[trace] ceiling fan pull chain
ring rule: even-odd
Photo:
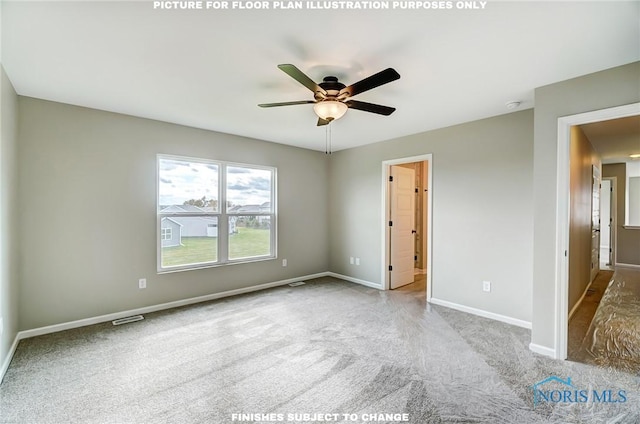
[[[325,125],[325,154],[331,155],[332,153],[332,140],[331,127],[331,123]]]
[[[329,125],[325,126],[325,154],[328,154],[329,147],[328,144],[328,129]]]
[[[332,151],[332,131],[331,126],[332,128],[331,121],[328,126],[327,124],[329,135],[329,155],[331,155]]]

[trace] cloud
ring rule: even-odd
[[[179,167],[189,167],[191,163],[187,162],[178,160],[168,159],[160,159],[160,169],[163,170],[168,171],[173,170]]]
[[[228,190],[233,190],[242,191],[249,190],[251,187],[243,185],[237,184],[227,186]]]
[[[217,193],[221,168],[219,164],[166,158],[161,158],[159,162],[159,201],[160,205],[180,204],[191,199],[199,199],[203,197],[217,197]],[[245,205],[254,204],[258,205],[271,200],[271,191],[273,174],[271,170],[240,166],[226,166],[227,178],[227,199],[235,204]]]
[[[159,187],[159,203],[163,205],[174,204],[182,204],[186,201],[204,196],[211,197],[211,191],[217,192],[218,178],[218,170],[215,165],[198,162],[183,161],[170,159],[160,159],[159,174],[158,178],[161,183]]]
[[[253,170],[248,168],[236,167],[228,166],[227,169],[227,173],[232,174],[244,174],[251,173],[254,171]]]
[[[271,181],[269,178],[261,177],[254,177],[251,181],[251,187],[260,190],[270,191],[271,189]]]

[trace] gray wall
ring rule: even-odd
[[[338,152],[332,155],[330,166],[330,267],[333,272],[380,284],[382,268],[382,162],[386,160],[433,153],[433,297],[526,321],[531,321],[532,251],[532,220],[533,110],[527,110]],[[482,280],[492,281],[492,293],[482,293]],[[349,256],[361,257],[361,266],[349,265]]]
[[[18,301],[19,289],[17,259],[17,177],[17,96],[11,83],[5,73],[4,69],[0,64],[0,230],[0,315],[4,323],[4,330],[0,340],[0,368],[4,363],[18,331]]]
[[[19,190],[21,257],[20,330],[28,329],[111,313],[326,271],[328,267],[327,200],[327,158],[323,153],[229,135],[29,98],[19,97]],[[217,159],[278,167],[278,259],[253,263],[158,275],[156,271],[156,157],[158,153]],[[147,278],[147,290],[138,290],[138,278]],[[281,267],[282,258],[288,258],[288,268]]]
[[[554,349],[555,291],[557,180],[557,146],[558,118],[561,117],[633,103],[640,101],[640,62],[631,64],[538,88],[535,92],[534,161],[534,257],[533,280],[533,317],[532,344]]]
[[[619,164],[611,164],[603,165],[603,177],[616,177],[616,204],[617,223],[616,234],[616,262],[625,264],[640,265],[640,230],[634,229],[627,229],[624,227],[625,219],[625,206],[626,198],[625,194],[626,186],[626,166],[623,162]]]

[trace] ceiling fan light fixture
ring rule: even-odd
[[[348,106],[344,103],[339,101],[333,100],[324,100],[314,104],[314,111],[318,117],[325,120],[330,121],[336,120],[340,118],[347,112]]]

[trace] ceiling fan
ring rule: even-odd
[[[314,110],[319,118],[317,124],[319,126],[326,125],[344,115],[349,108],[388,116],[396,110],[395,108],[350,99],[351,97],[398,79],[400,75],[392,68],[388,68],[348,86],[338,81],[336,76],[325,76],[322,82],[317,83],[312,80],[295,66],[291,64],[280,64],[279,68],[314,93],[314,100],[307,100],[275,103],[259,104],[262,108],[306,104],[314,104]]]

